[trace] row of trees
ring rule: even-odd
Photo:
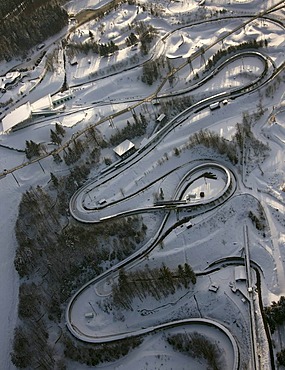
[[[246,113],[243,114],[243,119],[242,123],[236,123],[236,132],[233,138],[233,142],[237,144],[237,151],[239,159],[240,164],[244,165],[244,171],[245,175],[251,172],[255,168],[259,166],[268,157],[269,153],[269,148],[268,144],[265,144],[254,136],[252,129],[252,127],[255,123],[264,113],[261,102],[260,101],[257,112],[255,112],[250,115]]]
[[[177,97],[170,99],[166,100],[162,100],[160,101],[161,107],[161,111],[165,113],[168,117],[173,117],[180,113],[191,106],[194,102],[194,100],[192,96],[188,95],[188,96]]]
[[[138,346],[142,343],[142,338],[136,338],[125,339],[113,344],[98,345],[76,344],[71,340],[69,336],[65,335],[64,339],[65,349],[64,353],[66,357],[71,359],[88,365],[89,366],[95,366],[103,362],[109,362],[114,361],[128,354],[130,350]]]
[[[125,41],[127,46],[131,46],[136,44],[139,41],[137,36],[136,36],[132,31],[128,37],[127,37]]]
[[[174,348],[180,352],[187,354],[194,358],[205,359],[208,364],[208,368],[214,370],[218,370],[222,368],[221,364],[219,360],[220,356],[220,352],[218,347],[216,343],[212,343],[206,336],[200,334],[200,333],[195,332],[191,334],[184,333],[182,334],[176,334],[168,336],[167,340]]]
[[[52,1],[50,0],[31,0],[27,1],[17,0],[1,0],[0,7],[0,17],[3,18],[6,16],[6,18],[12,17],[21,14],[21,13],[26,11],[30,11],[34,9],[45,5],[50,2]]]
[[[245,166],[249,172],[250,171],[265,160],[269,152],[269,146],[265,144],[254,136],[251,128],[252,120],[253,118],[244,113],[243,123],[236,123],[236,132],[231,141],[225,139],[215,132],[212,132],[208,130],[202,130],[190,136],[186,148],[192,148],[198,145],[202,145],[208,148],[212,148],[221,154],[226,155],[233,164],[239,163]],[[250,215],[251,219],[255,222],[251,214]],[[260,230],[264,228],[261,226]],[[259,219],[261,221],[260,216]]]
[[[133,45],[139,42],[142,55],[147,55],[149,51],[152,42],[156,34],[155,30],[152,26],[147,24],[143,22],[139,22],[135,27],[135,28],[126,39],[126,45],[129,46]],[[71,51],[78,51],[83,52],[86,54],[90,51],[97,54],[101,56],[107,56],[114,53],[116,51],[120,49],[112,40],[107,43],[101,43],[94,41],[94,37],[92,31],[89,31],[90,41],[83,43],[69,43],[68,46]]]
[[[274,94],[279,87],[282,80],[280,76],[278,75],[275,79],[268,84],[267,84],[265,92],[265,96],[269,98],[270,96],[273,100],[274,97]]]
[[[48,342],[49,335],[43,320],[36,321],[27,318],[25,327],[19,326],[15,329],[13,345],[13,351],[11,355],[11,359],[13,363],[17,368],[34,369],[60,369],[56,365],[56,361],[54,357],[52,348]]]
[[[277,326],[283,324],[285,320],[285,297],[281,296],[278,302],[273,301],[271,305],[272,306],[264,307],[264,312],[266,316],[268,324],[272,334],[275,331]]]
[[[57,145],[60,145],[64,136],[66,131],[65,130],[62,125],[61,125],[57,122],[56,121],[55,127],[55,131],[51,129],[50,130],[50,134],[51,142]]]
[[[20,55],[25,55],[29,49],[42,42],[62,29],[68,22],[68,17],[67,13],[59,4],[58,0],[34,0],[25,2],[13,0],[9,6],[5,0],[3,4],[1,0],[0,14],[8,14],[4,22],[0,22],[0,32],[1,36],[0,41],[0,60],[9,60],[15,56]]]
[[[77,139],[75,140],[74,140],[72,145],[69,145],[65,151],[63,156],[64,160],[67,165],[70,165],[78,161],[83,153],[84,153],[85,149],[83,142],[81,139]]]
[[[166,62],[168,66],[168,72],[170,72],[172,68],[169,59],[166,59],[165,56],[161,56],[156,60],[151,60],[143,64],[143,70],[142,81],[148,85],[152,85],[158,78],[162,76],[162,72],[165,67]],[[205,70],[210,70],[222,57],[240,50],[251,48],[255,49],[263,46],[265,42],[263,40],[259,41],[254,40],[250,40],[250,41],[242,43],[238,45],[232,46],[224,50],[220,50],[211,57],[207,62]],[[197,78],[197,75],[194,77]]]
[[[26,145],[25,152],[26,156],[28,159],[32,159],[33,157],[37,157],[41,155],[42,151],[42,145],[39,143],[35,143],[34,141],[30,140],[26,140]]]
[[[171,294],[174,294],[177,289],[183,287],[188,289],[191,284],[196,284],[196,276],[190,265],[185,262],[184,266],[180,265],[174,270],[172,271],[164,264],[159,268],[150,269],[147,265],[144,269],[126,273],[124,269],[120,269],[118,283],[114,284],[112,288],[113,298],[113,303],[117,308],[132,309],[132,300],[137,297],[142,301],[149,295],[158,300]]]
[[[278,351],[276,355],[278,363],[281,366],[285,366],[285,348],[283,348],[279,353]]]
[[[45,152],[45,148],[44,147],[41,143],[37,143],[32,140],[26,140],[25,154],[26,154],[27,159],[31,159],[35,157],[38,157]],[[58,123],[56,123],[55,127],[55,131],[51,129],[50,132],[50,136],[52,143],[57,144],[55,145],[60,145],[65,134],[65,129]]]
[[[208,70],[215,66],[219,60],[225,56],[228,56],[229,54],[233,54],[239,51],[251,49],[257,49],[263,47],[264,45],[267,46],[267,39],[258,41],[255,39],[251,39],[253,40],[246,41],[242,43],[236,45],[232,45],[230,46],[226,49],[221,49],[216,52],[212,57],[208,59],[205,70]]]
[[[236,145],[232,142],[227,140],[216,133],[208,130],[202,130],[190,136],[188,141],[187,148],[193,148],[198,145],[202,145],[208,148],[211,148],[223,155],[226,155],[232,163],[236,164],[238,161],[236,150]]]
[[[84,152],[88,158],[84,165],[91,165],[99,162],[100,158],[101,149],[108,146],[107,142],[103,139],[100,133],[94,126],[90,126],[81,139],[77,138],[72,141],[67,148],[64,149],[62,154],[57,153],[56,151],[52,153],[54,160],[57,164],[61,163],[64,160],[67,165],[73,164],[79,161],[82,157]],[[26,156],[29,160],[35,157],[39,157],[46,152],[45,146],[40,143],[36,143],[31,140],[26,141],[26,146],[25,150]],[[62,144],[62,140],[65,134],[65,129],[57,122],[54,129],[56,130],[50,129],[50,138],[52,143],[59,146]]]
[[[19,246],[16,252],[15,265],[18,272],[21,277],[28,277],[36,272],[36,268],[42,266],[43,270],[49,269],[56,276],[59,272],[63,273],[69,270],[68,263],[61,267],[61,259],[56,260],[56,256],[64,255],[66,251],[66,262],[70,257],[73,264],[73,255],[75,255],[79,265],[85,258],[100,261],[104,260],[112,251],[113,242],[112,241],[115,236],[117,237],[118,248],[124,249],[124,241],[128,244],[135,244],[142,242],[146,231],[146,227],[138,216],[130,217],[102,225],[90,225],[72,224],[62,230],[62,222],[67,222],[61,217],[66,215],[70,194],[74,192],[78,187],[82,185],[82,180],[89,172],[82,166],[74,170],[64,180],[53,175],[57,188],[58,197],[55,201],[43,188],[39,187],[30,190],[23,194],[19,210],[19,217],[16,224],[16,235]],[[107,244],[99,248],[101,237],[105,240],[110,238]],[[73,250],[74,245],[77,245],[77,249]],[[53,261],[52,265],[49,263]]]
[[[110,42],[106,43],[99,43],[95,41],[94,42],[92,37],[91,41],[83,43],[71,43],[67,46],[72,50],[77,50],[86,54],[90,51],[101,56],[109,56],[107,55],[112,54],[116,51],[120,49],[119,48],[112,40]]]
[[[273,301],[271,305],[272,306],[264,307],[264,312],[266,316],[267,322],[269,326],[271,333],[274,333],[276,329],[279,325],[283,325],[285,321],[285,297],[281,296],[278,302]],[[278,364],[281,366],[285,366],[285,350],[284,348],[280,350],[282,351],[277,352],[276,356]]]
[[[20,0],[2,0],[0,4],[0,17],[1,19],[4,18],[4,17],[15,9],[19,7],[22,1]]]
[[[257,216],[253,211],[250,210],[248,216],[249,214],[249,217],[257,229],[257,230],[261,231],[265,231],[266,227],[266,220],[265,215],[263,211],[262,207],[259,203],[259,207],[258,214]]]
[[[154,27],[146,23],[141,21],[135,26],[135,30],[138,35],[138,37],[140,42],[140,46],[141,54],[144,55],[148,55],[149,50],[157,32],[156,31]]]
[[[160,56],[160,57],[154,60],[150,60],[143,64],[142,78],[141,78],[143,82],[149,85],[152,85],[156,80],[162,76],[162,73],[166,73],[171,71],[172,70],[172,66],[169,60],[164,56]]]
[[[257,158],[261,162],[267,157],[269,149],[268,145],[265,144],[256,138],[253,133],[251,127],[251,118],[247,115],[243,115],[243,123],[236,123],[236,132],[234,138],[234,140],[238,145],[240,152],[243,153],[245,149],[252,151],[253,157]]]
[[[112,259],[110,263],[117,263],[120,258],[124,258],[133,252],[144,239],[146,228],[139,217],[131,217],[101,225],[86,225],[68,221],[68,205],[70,196],[78,187],[82,185],[89,172],[87,167],[83,165],[71,170],[71,174],[65,177],[58,177],[52,174],[51,193],[40,187],[31,189],[24,193],[19,208],[19,212],[15,230],[18,246],[14,263],[16,269],[23,280],[19,292],[19,303],[18,310],[21,321],[15,332],[13,351],[11,355],[12,361],[17,367],[59,369],[58,356],[57,350],[50,347],[49,334],[50,321],[58,322],[61,318],[62,312],[62,306],[70,296],[73,291],[102,272],[101,262]]]
[[[108,146],[107,142],[105,141],[100,133],[95,127],[91,125],[85,133],[85,136],[81,136],[81,138],[74,139],[64,151],[63,154],[63,159],[67,165],[73,164],[79,161],[84,155],[87,159],[85,163],[86,165],[91,166],[91,165],[99,162],[100,158],[101,149]],[[62,159],[59,154],[54,156],[55,162],[61,162]]]
[[[133,114],[134,122],[132,125],[128,120],[126,126],[110,137],[110,141],[111,145],[115,145],[114,146],[119,144],[123,141],[127,139],[131,140],[135,137],[144,135],[146,131],[147,127],[147,121],[145,116],[141,113],[140,112],[139,116],[134,113]]]

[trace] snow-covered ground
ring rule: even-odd
[[[46,71],[46,56],[36,68],[28,70],[21,80],[4,94],[0,93],[0,103],[8,106],[7,112],[1,107],[1,117],[28,101],[32,103],[49,94],[55,94],[62,87],[66,72],[66,80],[74,96],[66,105],[65,112],[49,119],[39,118],[38,122],[24,129],[0,135],[0,172],[20,165],[26,161],[24,152],[26,140],[44,143],[48,151],[55,148],[50,142],[50,131],[58,121],[66,127],[67,132],[64,140],[68,140],[72,135],[103,118],[112,115],[153,94],[162,81],[158,80],[150,87],[141,81],[143,63],[151,56],[166,55],[176,68],[196,51],[211,45],[218,39],[243,23],[247,18],[224,19],[220,10],[227,9],[225,16],[255,14],[278,1],[206,0],[206,7],[200,7],[195,0],[184,0],[175,2],[152,2],[162,15],[160,7],[164,8],[163,16],[156,17],[142,7],[147,1],[141,2],[141,6],[124,4],[108,14],[99,22],[91,21],[79,27],[69,37],[69,42],[88,42],[91,31],[95,40],[104,43],[112,40],[119,45],[119,50],[112,56],[104,58],[90,53],[76,55],[77,64],[71,65],[72,56],[54,43],[60,35],[49,41],[47,55],[54,54],[53,71]],[[195,151],[186,149],[189,135],[207,128],[230,140],[235,131],[235,125],[242,122],[244,113],[256,112],[260,103],[266,113],[252,125],[254,135],[270,147],[270,156],[248,173],[237,173],[238,189],[234,197],[217,210],[194,219],[192,229],[176,228],[165,238],[163,248],[156,247],[141,265],[160,266],[163,262],[173,268],[186,261],[198,272],[207,269],[210,264],[222,258],[240,256],[244,241],[242,229],[246,222],[249,226],[249,239],[251,258],[263,271],[262,296],[265,305],[285,294],[284,251],[285,234],[284,179],[285,112],[284,75],[272,91],[267,87],[236,98],[215,111],[205,108],[196,114],[190,113],[183,122],[165,136],[150,154],[128,169],[122,168],[115,187],[93,188],[89,201],[91,206],[95,197],[118,200],[135,188],[134,183],[142,187],[155,175],[162,178],[152,188],[145,190],[143,203],[153,202],[154,195],[162,186],[166,196],[170,195],[184,173],[177,171],[168,178],[162,175],[182,165],[197,159],[223,160],[211,151],[201,148]],[[0,269],[0,333],[0,369],[13,369],[10,358],[14,328],[17,322],[17,309],[19,280],[13,262],[17,245],[14,230],[21,194],[32,186],[48,184],[51,172],[60,175],[69,171],[65,164],[55,165],[52,158],[48,157],[40,162],[24,167],[0,179],[1,228]],[[222,322],[233,330],[241,347],[243,361],[250,356],[242,339],[249,325],[249,312],[239,295],[231,290],[229,283],[234,280],[234,268],[229,266],[221,272],[198,277],[195,295],[203,314]],[[172,85],[166,81],[159,95],[172,94],[195,86],[195,74],[202,76],[205,61],[219,50],[251,39],[268,41],[268,45],[258,50],[271,58],[270,70],[284,61],[284,29],[277,21],[256,19],[208,50],[178,72]],[[159,333],[147,336],[142,345],[124,358],[111,365],[104,365],[104,369],[189,369],[189,359],[170,348],[165,339],[167,334]],[[212,78],[191,92],[198,99],[247,85],[262,74],[264,66],[261,60],[252,54],[228,63]],[[180,318],[190,312],[195,316],[193,299],[187,307],[184,299],[169,309],[153,309],[161,303],[150,301],[144,305],[155,313],[142,317],[137,310],[130,314],[125,314],[127,320],[115,324],[106,313],[100,324],[100,333],[125,331],[127,325],[139,328],[135,324],[146,326]],[[139,47],[127,47],[124,40],[130,33],[129,25],[141,21],[153,25],[157,30],[155,41],[148,57],[140,55]],[[255,210],[259,201],[264,208],[269,228],[268,234],[264,238],[246,219],[249,210]],[[133,122],[132,109],[113,118],[113,126],[108,120],[97,127],[107,140],[129,120]],[[143,113],[149,120],[148,135],[153,131],[162,108],[146,102],[135,109],[136,114]],[[66,4],[69,13],[77,14],[83,9],[99,8],[106,1],[73,0]],[[144,216],[150,234],[155,233],[159,224],[159,216]],[[138,206],[140,202],[135,198],[118,204],[115,211]],[[21,60],[0,64],[0,71],[3,76],[15,65],[21,65]],[[204,369],[206,364],[191,360],[191,369]],[[207,291],[212,280],[220,285],[217,293]],[[111,148],[106,148],[103,155],[117,161]],[[70,363],[68,369],[88,369],[83,365]],[[94,169],[91,177],[105,167],[103,156],[99,167]],[[198,23],[203,14],[207,12],[207,23]],[[98,330],[99,324],[94,323],[88,330]],[[264,353],[264,369],[270,368]],[[139,148],[142,138],[135,138],[134,141]],[[83,304],[79,315],[84,316],[86,308]],[[276,13],[278,18],[284,18],[282,10]],[[174,154],[175,147],[181,151],[179,157]],[[235,319],[241,323],[240,328],[234,323]],[[193,330],[188,326],[180,330]],[[62,59],[65,51],[66,65]],[[178,290],[176,301],[182,292]]]

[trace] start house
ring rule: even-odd
[[[65,109],[65,103],[73,98],[73,94],[69,91],[63,93],[59,93],[53,96],[49,94],[43,97],[32,103],[28,102],[19,107],[16,108],[5,116],[2,120],[2,127],[4,132],[8,132],[8,131],[16,128],[17,126],[24,125],[28,122],[32,121],[33,118],[44,117],[55,115],[61,112]]]
[[[136,149],[134,143],[133,144],[130,140],[126,140],[113,149],[116,154],[122,159],[124,159],[128,157],[130,155],[135,152]]]

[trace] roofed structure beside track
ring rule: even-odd
[[[41,116],[45,117],[57,114],[61,112],[65,109],[64,103],[72,99],[73,95],[69,89],[67,92],[55,94],[53,97],[49,94],[39,99],[32,103],[28,102],[16,108],[5,116],[2,120],[2,127],[4,132],[11,130],[19,125],[23,125],[28,122],[32,120],[32,118]]]
[[[130,140],[126,140],[113,149],[116,154],[121,158],[123,159],[127,157],[133,153],[136,149],[135,146],[134,142],[133,144]]]
[[[4,132],[6,132],[10,130],[14,127],[21,123],[25,123],[30,121],[32,117],[32,111],[31,104],[28,102],[17,108],[6,115],[2,120],[2,128]]]
[[[245,266],[236,266],[234,270],[235,280],[236,281],[243,281],[247,280],[247,278]]]

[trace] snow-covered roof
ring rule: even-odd
[[[14,127],[20,123],[24,122],[30,118],[32,113],[31,105],[28,101],[27,103],[17,108],[11,112],[6,115],[2,120],[2,125],[4,133]]]
[[[2,77],[1,80],[1,88],[5,88],[7,84],[13,83],[17,78],[21,76],[21,73],[17,71],[13,71],[15,72],[8,72],[5,77]]]
[[[58,93],[53,95],[52,97],[52,101],[59,99],[66,98],[73,96],[72,91],[70,90],[66,90],[68,91],[60,92]]]
[[[121,157],[122,156],[130,150],[134,148],[135,146],[131,141],[127,139],[128,140],[123,141],[123,142],[113,149],[115,153]]]
[[[38,100],[31,104],[32,110],[34,111],[38,111],[42,110],[51,109],[52,107],[52,102],[50,94],[48,94],[48,95]]]
[[[60,104],[71,99],[73,96],[73,92],[72,94],[71,90],[67,90],[69,91],[61,92],[60,92],[56,94],[51,97],[52,104],[55,105]]]
[[[73,65],[78,64],[78,62],[76,56],[75,56],[70,60],[70,64]]]
[[[235,277],[236,282],[238,280],[245,280],[247,279],[245,266],[236,266],[234,271]]]
[[[219,284],[218,284],[214,282],[209,286],[209,291],[217,292],[217,291],[219,288]]]
[[[162,115],[161,113],[157,119],[158,122],[161,122],[166,116],[166,115],[162,113]]]

